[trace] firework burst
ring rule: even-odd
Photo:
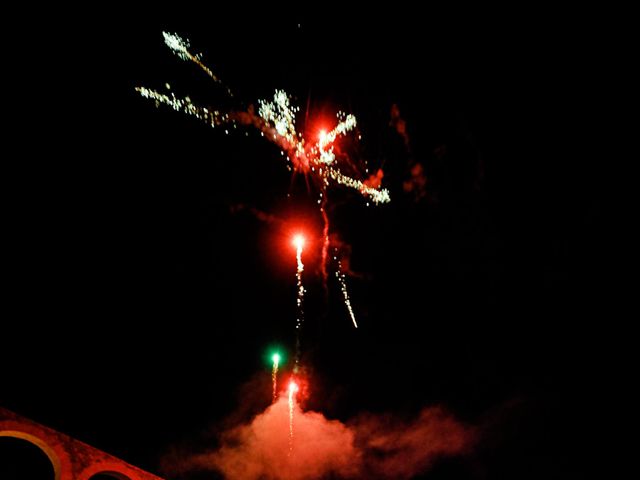
[[[295,124],[296,116],[301,109],[291,103],[291,97],[283,90],[276,90],[272,100],[258,100],[259,108],[257,114],[252,106],[245,111],[222,112],[194,104],[189,97],[180,98],[171,93],[167,94],[143,86],[135,89],[144,97],[197,118],[213,127],[228,124],[256,127],[269,140],[281,148],[295,169],[317,178],[320,185],[328,186],[333,183],[354,189],[377,204],[390,202],[389,190],[367,186],[365,182],[342,173],[332,144],[340,137],[345,135],[356,127],[357,121],[354,115],[337,112],[338,123],[332,130],[321,135],[316,143],[308,145],[301,133],[297,132]],[[217,83],[224,86],[223,82],[201,61],[201,55],[191,53],[189,42],[175,34],[163,32],[166,45],[181,59],[195,63],[210,77]],[[232,96],[231,90],[225,86],[227,93]]]
[[[258,111],[251,105],[243,110],[224,111],[195,104],[190,98],[177,96],[167,88],[165,93],[141,86],[135,89],[141,96],[154,102],[158,106],[162,104],[198,119],[213,128],[226,126],[225,133],[229,133],[229,127],[241,126],[258,130],[263,137],[277,146],[293,171],[302,173],[313,180],[318,190],[318,205],[324,221],[321,268],[326,290],[330,226],[327,211],[327,189],[332,186],[342,186],[359,192],[369,203],[382,204],[390,202],[389,190],[347,174],[342,170],[347,165],[350,172],[356,170],[345,155],[336,155],[335,142],[353,131],[358,124],[355,115],[338,112],[336,126],[329,131],[322,131],[315,142],[308,141],[296,128],[296,117],[301,109],[292,103],[292,97],[283,90],[276,90],[271,100],[258,100]],[[163,32],[164,42],[180,59],[194,63],[202,70],[232,98],[232,92],[211,69],[203,63],[201,54],[192,54],[190,42],[175,34]],[[301,249],[298,255],[297,281],[298,285],[298,315],[295,330],[300,330],[302,323],[302,302],[304,291],[301,281]],[[352,324],[357,327],[346,286],[345,276],[339,265],[336,274]],[[299,354],[296,360],[296,367],[299,359]]]

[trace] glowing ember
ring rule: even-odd
[[[293,241],[292,242],[296,249],[301,252],[305,244],[305,237],[299,234],[293,237]]]
[[[290,398],[296,393],[299,391],[299,386],[293,381],[291,381],[289,385],[289,392]]]

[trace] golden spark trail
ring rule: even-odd
[[[337,279],[338,279],[347,309],[355,328],[358,328],[354,313],[352,308],[349,295],[347,290],[346,281],[346,277],[342,270],[342,266],[340,261],[338,259],[338,269],[335,273]]]
[[[277,399],[277,377],[278,369],[280,358],[279,354],[275,353],[272,358],[273,360],[272,376],[273,394],[273,402],[275,403]]]
[[[292,380],[289,385],[289,397],[288,401],[289,411],[289,455],[291,455],[293,448],[294,424],[294,420],[295,394],[298,390],[298,385]]]
[[[231,97],[233,97],[232,91],[227,87],[223,83],[201,60],[201,54],[194,55],[189,51],[190,45],[189,41],[182,38],[175,34],[163,32],[163,35],[165,43],[180,59],[187,61],[191,61],[197,65],[215,82],[222,86]]]
[[[296,248],[297,272],[296,270],[297,291],[297,299],[296,336],[296,356],[295,360],[294,371],[298,370],[300,359],[300,332],[304,319],[304,314],[303,303],[305,290],[302,281],[302,274],[304,270],[304,265],[302,261],[302,253],[305,241],[304,237],[301,235],[296,235],[293,240],[294,245]]]

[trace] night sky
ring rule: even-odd
[[[421,478],[583,478],[598,447],[590,435],[604,422],[598,411],[605,368],[594,351],[603,337],[592,318],[608,317],[608,229],[603,203],[603,160],[592,153],[594,124],[603,99],[587,93],[598,60],[599,35],[574,19],[512,12],[508,21],[464,11],[453,15],[382,12],[366,18],[358,14],[198,15],[187,22],[118,22],[126,13],[115,15],[108,29],[97,14],[76,30],[60,33],[64,47],[52,46],[55,30],[33,38],[39,71],[25,68],[21,106],[12,111],[15,153],[5,156],[9,196],[4,209],[4,302],[0,404],[159,475],[167,452],[215,441],[214,433],[232,413],[248,418],[270,403],[270,365],[263,357],[276,344],[293,356],[295,313],[295,259],[286,229],[253,216],[252,208],[320,234],[321,222],[304,178],[288,172],[277,148],[252,131],[229,134],[138,97],[135,85],[162,89],[165,83],[200,104],[242,108],[282,87],[302,106],[300,130],[311,133],[341,110],[357,115],[362,140],[356,154],[374,170],[382,167],[393,202],[369,209],[359,194],[340,188],[330,190],[332,230],[352,248],[350,267],[357,275],[346,278],[360,329],[354,331],[334,280],[324,296],[316,259],[310,259],[304,277],[308,291],[302,349],[311,389],[307,407],[344,421],[363,412],[415,415],[424,406],[441,405],[482,433],[472,453],[439,462]],[[237,94],[235,104],[193,65],[179,60],[163,45],[162,30],[181,33]],[[428,181],[420,197],[402,188],[418,162]],[[393,104],[406,123],[410,152],[390,123]]]

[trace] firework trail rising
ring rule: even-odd
[[[295,399],[295,395],[299,389],[298,385],[292,380],[289,385],[289,395],[288,399],[289,413],[289,455],[291,455],[293,448],[294,424],[294,415]]]
[[[277,378],[278,368],[280,360],[280,355],[276,353],[272,356],[273,364],[272,373],[273,395],[273,400],[274,404],[277,399]]]
[[[389,192],[378,184],[373,184],[369,181],[363,181],[343,173],[342,167],[346,166],[351,171],[358,171],[344,155],[338,157],[333,149],[335,141],[355,129],[357,122],[354,115],[337,112],[338,124],[330,131],[321,131],[317,142],[307,141],[295,128],[295,120],[300,108],[291,104],[291,97],[282,90],[276,90],[272,101],[258,100],[258,113],[251,104],[246,110],[224,112],[194,104],[189,97],[180,98],[171,92],[163,93],[144,87],[136,87],[136,91],[144,98],[154,101],[157,106],[163,104],[200,120],[213,128],[223,126],[231,126],[235,129],[239,126],[252,127],[260,131],[262,136],[280,148],[282,156],[285,157],[294,171],[303,173],[315,181],[318,189],[318,202],[324,220],[322,255],[322,273],[326,288],[329,240],[329,220],[326,212],[327,200],[327,188],[332,184],[339,185],[356,190],[364,197],[378,204],[390,202]],[[201,61],[202,55],[191,53],[189,42],[175,34],[163,32],[164,42],[180,59],[193,62],[207,74],[212,80],[224,88],[227,94],[233,98],[231,90]],[[355,326],[355,320],[349,300],[343,275],[337,274],[348,310]],[[304,290],[298,277],[299,303],[300,308]],[[297,327],[298,331],[303,320],[299,312]],[[224,133],[230,133],[228,127]]]
[[[298,370],[300,358],[300,336],[301,330],[304,320],[304,314],[303,303],[305,290],[302,281],[302,274],[304,270],[304,265],[302,261],[302,253],[305,242],[304,237],[299,234],[293,237],[293,243],[296,248],[296,252],[297,268],[296,272],[297,290],[297,298],[296,303],[297,307],[296,328],[296,356],[295,360],[294,371]]]

